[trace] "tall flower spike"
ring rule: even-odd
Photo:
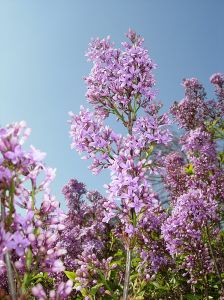
[[[158,116],[160,106],[152,102],[155,96],[153,69],[156,67],[149,56],[148,51],[143,46],[143,39],[131,30],[127,35],[130,41],[122,44],[122,48],[116,49],[109,39],[96,39],[91,42],[87,55],[94,64],[89,76],[85,78],[87,86],[87,100],[94,106],[94,114],[82,108],[79,116],[72,115],[71,125],[72,147],[81,152],[87,152],[87,158],[93,158],[92,170],[96,173],[98,169],[107,168],[111,169],[111,182],[107,187],[109,196],[104,202],[104,220],[110,226],[113,222],[117,225],[114,231],[116,236],[123,244],[126,250],[126,267],[124,283],[124,300],[128,299],[128,291],[132,256],[130,252],[137,251],[139,245],[143,240],[154,243],[151,237],[155,231],[155,236],[160,235],[159,225],[164,217],[164,212],[153,194],[148,178],[150,174],[154,174],[159,168],[157,163],[151,160],[151,155],[156,145],[166,145],[170,140],[170,134],[166,128],[169,122],[167,115]],[[157,271],[167,264],[165,250],[164,243],[155,242],[147,255],[153,257],[154,265],[152,269]],[[111,114],[125,126],[128,134],[121,136],[117,135],[103,124],[103,120]],[[152,253],[158,248],[161,244],[163,249],[158,256]],[[147,229],[146,220],[153,220]],[[144,116],[139,117],[140,111]],[[140,230],[142,225],[145,230]]]

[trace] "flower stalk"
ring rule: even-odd
[[[5,254],[5,261],[7,274],[9,289],[10,295],[12,299],[12,300],[16,300],[17,298],[16,294],[16,290],[14,276],[13,272],[10,258],[10,254],[8,250]],[[3,225],[5,222],[5,207],[3,202],[1,199],[1,221]]]
[[[129,283],[130,279],[131,260],[131,258],[132,252],[130,248],[127,248],[126,255],[127,255],[126,258],[126,265],[125,274],[124,283],[123,296],[123,300],[127,300],[128,298]]]

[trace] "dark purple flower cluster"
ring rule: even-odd
[[[89,253],[102,254],[106,247],[107,231],[109,226],[101,221],[104,217],[103,206],[105,198],[97,192],[88,192],[83,184],[72,178],[64,187],[62,191],[68,204],[68,210],[67,217],[64,222],[65,228],[60,237],[60,241],[63,247],[67,249],[67,254],[65,258],[66,270],[73,270],[73,268],[77,267],[77,257],[83,253]]]
[[[64,187],[62,191],[65,197],[68,207],[67,217],[64,222],[65,229],[60,236],[60,244],[68,250],[64,260],[66,270],[75,272],[76,276],[76,283],[75,287],[76,291],[73,292],[74,296],[81,290],[86,289],[90,289],[97,284],[97,279],[100,277],[98,271],[102,272],[103,276],[107,276],[108,272],[114,269],[116,265],[111,263],[110,236],[114,227],[113,223],[107,224],[103,222],[104,214],[104,204],[106,200],[101,194],[95,191],[90,192],[86,190],[85,185],[72,178]],[[100,290],[100,294],[103,295],[106,290],[103,284]]]
[[[165,184],[167,189],[169,190],[172,203],[174,203],[176,199],[187,191],[187,174],[185,168],[185,162],[182,154],[177,152],[176,152],[172,152],[166,156],[164,160],[163,164],[165,167],[166,171],[163,178]]]
[[[218,98],[218,107],[221,111],[223,115],[224,109],[224,74],[220,73],[215,73],[217,74],[213,74],[210,78],[211,83],[214,85],[215,85],[217,98]]]
[[[196,78],[189,79],[183,79],[183,85],[185,89],[185,98],[178,103],[176,101],[170,110],[173,115],[180,126],[186,129],[194,129],[203,124],[208,116],[208,114],[211,114],[211,108],[212,102],[209,107],[208,104],[204,102],[206,94],[203,87]]]

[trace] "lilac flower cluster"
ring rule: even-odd
[[[187,182],[187,174],[185,168],[185,162],[183,157],[180,153],[176,152],[170,152],[165,158],[163,164],[165,167],[165,173],[163,179],[167,190],[169,190],[171,199],[170,199],[172,203],[174,203],[178,197],[185,193],[186,192],[188,187]]]
[[[47,295],[43,288],[41,284],[37,284],[36,286],[32,288],[32,292],[35,297],[36,295],[36,299],[41,300],[49,300],[47,299],[54,300],[63,299],[67,299],[68,295],[70,294],[72,290],[73,284],[72,280],[68,280],[66,283],[62,282],[57,288],[56,290],[52,290],[49,292],[49,296],[47,296]]]
[[[66,216],[59,207],[59,202],[51,195],[48,187],[55,175],[55,170],[46,167],[43,161],[45,154],[31,146],[30,150],[25,150],[22,146],[24,142],[28,137],[30,133],[30,129],[26,127],[25,121],[9,125],[5,128],[0,128],[0,183],[1,205],[1,252],[0,254],[2,267],[1,272],[7,273],[8,278],[14,281],[14,278],[22,278],[29,275],[30,285],[34,277],[41,272],[61,272],[65,270],[62,259],[66,252],[57,242],[58,236],[61,230],[65,229],[63,222]],[[18,279],[15,289],[18,297],[32,292],[28,289],[24,294],[24,286],[22,290]],[[42,199],[40,208],[37,207],[36,200],[36,196],[40,191],[42,195]],[[13,271],[7,263],[6,257],[10,254],[12,258],[11,264],[13,267]],[[38,180],[40,174],[42,179]],[[15,292],[10,291],[11,294]]]
[[[112,155],[111,150],[113,144],[119,142],[119,136],[114,133],[111,128],[103,124],[102,118],[91,112],[82,107],[79,115],[70,114],[72,118],[71,123],[71,129],[70,133],[72,138],[72,142],[71,147],[79,152],[87,152],[88,155],[83,157],[83,159],[93,158],[93,161],[91,168],[92,172],[95,174],[99,173],[103,168],[105,168],[110,164],[109,159]]]
[[[129,105],[134,99],[137,107],[146,107],[150,99],[154,97],[155,93],[151,89],[155,82],[152,71],[156,66],[151,60],[148,54],[148,50],[144,49],[142,46],[144,39],[131,30],[130,29],[127,35],[130,41],[122,43],[124,50],[114,48],[114,45],[110,41],[110,36],[105,39],[101,40],[98,38],[94,40],[90,43],[88,51],[86,55],[94,64],[89,76],[85,78],[87,86],[87,93],[86,95],[89,102],[94,105],[96,112],[100,114],[104,117],[111,113],[118,112],[118,118],[125,124],[125,115],[127,115],[129,111]]]
[[[97,283],[97,279],[99,279],[99,271],[103,273],[105,277],[117,266],[111,263],[112,257],[112,252],[110,248],[110,234],[114,228],[114,224],[107,224],[103,222],[104,214],[103,206],[106,200],[101,194],[95,191],[91,192],[87,191],[84,184],[72,178],[64,187],[62,191],[68,206],[68,213],[64,223],[66,227],[60,237],[60,244],[68,250],[64,260],[66,270],[75,272],[75,289],[72,294],[74,297],[81,291],[85,290],[90,291]],[[107,289],[103,282],[100,286],[100,294],[102,297]]]
[[[183,79],[183,85],[185,89],[185,98],[178,103],[176,101],[170,110],[181,127],[188,129],[193,129],[203,124],[207,116],[210,112],[210,109],[204,100],[206,94],[202,85],[196,78],[189,79]]]
[[[220,73],[215,73],[217,74],[213,74],[210,78],[210,82],[214,85],[215,85],[217,98],[218,98],[218,107],[221,111],[223,115],[224,109],[224,74]]]
[[[93,252],[88,253],[88,249],[87,252],[83,252],[83,254],[78,256],[77,260],[78,266],[76,270],[76,286],[75,288],[77,292],[78,292],[84,289],[89,290],[93,287],[97,285],[99,276],[99,271],[102,277],[103,275],[106,281],[110,272],[117,267],[116,264],[111,263],[113,257],[108,257],[107,259],[103,258],[99,259]],[[107,295],[105,294],[109,295],[108,294],[107,286],[102,284],[99,289],[99,293],[101,297]]]
[[[190,274],[191,278],[191,282],[196,282],[199,274],[202,276],[212,271],[212,265],[211,258],[209,254],[208,247],[204,244],[202,239],[204,232],[203,233],[204,228],[211,225],[211,222],[217,222],[218,218],[217,211],[217,203],[211,196],[209,199],[205,199],[201,191],[192,189],[185,194],[181,195],[177,200],[171,214],[167,219],[162,226],[162,233],[163,233],[167,248],[171,255],[185,255],[184,265]]]
[[[84,252],[99,254],[104,251],[108,226],[102,222],[104,215],[102,207],[105,200],[105,198],[97,192],[88,192],[83,184],[72,178],[64,187],[62,191],[67,202],[68,208],[67,217],[64,222],[65,228],[60,237],[60,242],[63,247],[67,249],[67,253],[65,259],[66,270],[73,270],[77,265],[77,257]]]
[[[185,275],[190,275],[189,282],[195,283],[199,280],[204,280],[205,276],[215,273],[220,278],[221,262],[220,254],[217,249],[219,241],[221,215],[223,210],[222,200],[224,195],[224,184],[223,186],[224,173],[219,159],[216,140],[216,129],[218,129],[217,122],[220,124],[220,99],[216,102],[210,100],[206,102],[203,86],[195,79],[185,80],[186,98],[179,104],[175,104],[171,110],[176,120],[180,126],[185,128],[186,132],[180,139],[182,146],[182,153],[170,153],[163,162],[166,170],[164,180],[171,197],[173,207],[170,215],[162,226],[162,232],[169,251],[173,256],[182,256],[182,268],[186,271]],[[211,77],[211,83],[221,86],[221,74],[216,74]],[[209,107],[211,114],[205,114]],[[213,245],[210,243],[213,239]]]
[[[149,148],[150,144],[154,143],[155,144],[160,144],[167,145],[171,140],[171,136],[170,131],[166,128],[170,123],[170,122],[166,113],[161,116],[159,116],[155,113],[152,114],[152,111],[149,111],[150,115],[148,115],[145,117],[141,117],[137,118],[133,128],[133,133],[136,140],[142,143],[142,147],[140,144],[138,145],[140,150]]]
[[[140,255],[142,261],[139,264],[138,270],[145,280],[148,281],[160,271],[171,266],[172,260],[169,254],[166,249],[166,245],[164,239],[161,238],[161,226],[166,221],[167,215],[161,205],[157,194],[151,191],[149,194],[149,200],[145,208],[143,217],[139,221],[137,234],[138,238],[138,247]]]
[[[168,119],[166,115],[159,116],[155,114],[151,116],[149,115],[137,118],[132,130],[133,134],[122,138],[122,143],[119,149],[119,153],[110,160],[111,164],[109,168],[111,171],[111,182],[107,187],[109,195],[108,198],[108,203],[105,203],[106,213],[104,221],[108,221],[117,214],[112,212],[116,209],[119,213],[120,222],[124,224],[124,231],[131,236],[138,230],[134,228],[130,215],[132,210],[137,217],[143,210],[146,215],[158,207],[158,201],[154,201],[155,197],[149,182],[149,176],[158,170],[156,158],[152,162],[150,155],[153,151],[154,147],[159,144],[167,144],[171,139],[169,131],[165,128],[169,123]],[[117,203],[121,203],[122,211],[117,204]]]

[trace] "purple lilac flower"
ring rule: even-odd
[[[202,191],[198,190],[189,190],[189,193],[184,194],[178,198],[170,216],[164,223],[161,228],[168,249],[171,255],[178,255],[182,254],[185,255],[183,266],[186,268],[193,280],[197,280],[197,275],[200,279],[201,274],[209,274],[212,270],[212,262],[206,245],[203,240],[203,230],[212,223],[216,223],[218,220],[217,210],[218,206],[216,201],[210,197],[206,198],[203,195]],[[201,254],[197,257],[199,249]],[[192,258],[192,264],[190,263]]]
[[[111,152],[111,146],[119,141],[119,136],[114,133],[109,127],[104,125],[102,119],[91,112],[90,112],[82,107],[80,113],[78,116],[71,114],[72,119],[71,122],[71,129],[70,134],[72,138],[72,143],[71,147],[79,152],[85,152],[89,155],[82,157],[86,159],[91,157],[93,161],[91,168],[93,173],[97,174],[101,170],[106,167],[109,163],[109,159],[112,154]]]
[[[0,225],[0,265],[1,263],[0,270],[4,265],[3,256],[9,248],[9,244],[8,244],[11,238],[10,234],[5,232],[4,227],[4,226],[1,222]]]
[[[15,232],[12,236],[10,242],[9,241],[8,245],[10,248],[15,250],[17,255],[19,256],[23,256],[25,252],[25,251],[30,244],[29,240],[28,239],[27,240],[25,236],[18,232]]]
[[[88,192],[83,183],[78,182],[77,180],[72,179],[64,186],[63,191],[69,209],[68,216],[64,221],[65,229],[62,233],[60,239],[61,245],[67,249],[67,254],[65,258],[65,263],[68,270],[72,269],[72,267],[76,267],[75,259],[84,251],[88,249],[97,253],[102,253],[104,249],[106,241],[105,239],[107,232],[107,225],[101,222],[104,216],[103,205],[106,199],[97,192]]]
[[[210,78],[210,82],[214,85],[215,85],[215,91],[218,99],[218,103],[217,108],[219,108],[221,111],[221,116],[223,115],[224,111],[224,74],[222,73],[215,73],[217,74],[213,74]]]
[[[188,187],[187,180],[187,176],[188,176],[185,169],[185,162],[183,157],[180,153],[176,152],[172,152],[165,157],[163,164],[165,170],[165,174],[163,174],[163,179],[166,186],[166,188],[170,193],[172,203],[174,203],[177,198],[187,191]]]
[[[181,127],[188,129],[193,129],[203,124],[208,114],[209,110],[205,101],[205,92],[203,87],[201,83],[195,78],[189,79],[183,79],[183,85],[185,89],[185,98],[179,103],[175,102],[170,111],[174,116],[176,120],[177,120]]]
[[[50,193],[49,186],[55,175],[55,170],[45,166],[44,161],[45,154],[31,146],[30,150],[24,150],[23,144],[30,134],[30,129],[26,127],[25,122],[21,122],[12,124],[0,129],[0,194],[3,205],[4,205],[6,224],[4,224],[5,232],[3,229],[3,225],[1,224],[0,260],[2,276],[5,276],[6,269],[2,257],[6,250],[10,250],[10,256],[15,267],[16,278],[24,279],[24,274],[28,273],[34,276],[41,272],[56,273],[61,272],[65,270],[62,258],[66,254],[66,250],[61,247],[58,243],[59,232],[64,229],[63,223],[66,216],[61,210],[59,203]],[[36,197],[41,190],[42,196],[40,208],[38,208]],[[40,184],[39,175],[42,175],[43,180]],[[44,294],[39,290],[40,296],[44,299]],[[23,210],[22,214],[18,214],[18,209]],[[4,281],[0,286],[5,289]],[[18,290],[18,293],[22,292]]]
[[[85,78],[87,86],[87,91],[86,95],[89,102],[94,105],[96,112],[100,114],[104,117],[113,112],[113,110],[118,109],[121,115],[128,110],[128,106],[131,100],[136,99],[138,105],[144,107],[147,105],[149,99],[153,98],[155,93],[152,89],[155,82],[152,71],[156,66],[151,60],[146,49],[142,47],[143,39],[131,30],[127,36],[130,40],[130,43],[126,42],[121,44],[125,49],[116,49],[110,41],[110,36],[106,39],[101,40],[98,38],[94,40],[90,43],[88,51],[86,55],[93,63],[93,67],[89,76]]]

